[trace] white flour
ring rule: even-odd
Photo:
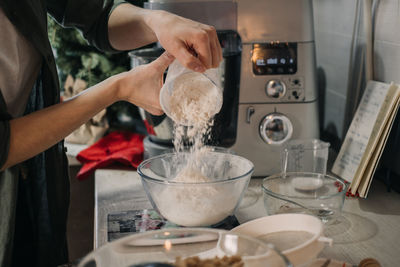
[[[220,222],[232,213],[237,202],[237,197],[227,188],[223,188],[219,185],[189,184],[184,185],[170,185],[168,189],[162,190],[157,197],[158,201],[158,208],[163,217],[176,224],[184,226],[208,226]],[[181,173],[175,180],[194,180],[206,182],[209,178],[199,175],[199,171],[193,170],[182,170],[189,176],[185,176]]]
[[[221,184],[211,184],[213,185],[201,184],[211,181],[210,173],[210,169],[223,165],[218,163],[205,160],[201,160],[209,150],[205,146],[204,142],[210,137],[210,130],[213,123],[213,117],[219,109],[218,106],[222,100],[222,92],[204,76],[195,73],[192,75],[184,75],[177,78],[173,92],[170,99],[170,112],[175,121],[186,121],[189,126],[175,124],[174,135],[174,146],[176,151],[180,152],[184,151],[185,145],[190,144],[190,154],[186,164],[173,180],[188,184],[170,185],[168,189],[163,190],[157,197],[158,201],[157,206],[162,215],[170,221],[183,226],[205,226],[214,224],[219,222],[231,214],[236,206],[238,197],[232,189]]]
[[[193,72],[194,73],[187,73],[176,78],[173,84],[173,89],[170,98],[169,106],[171,115],[176,122],[182,122],[186,125],[192,125],[195,127],[203,126],[219,111],[221,103],[221,91],[216,85],[205,76],[201,74]]]

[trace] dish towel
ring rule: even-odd
[[[88,177],[97,169],[112,165],[114,163],[119,163],[136,168],[142,162],[144,149],[143,146],[143,135],[129,132],[115,131],[102,138],[86,149],[81,151],[76,157],[83,165],[77,175],[77,179],[82,180]]]

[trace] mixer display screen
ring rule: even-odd
[[[261,43],[257,44],[253,44],[252,57],[253,73],[256,75],[274,75],[289,74],[293,74],[297,72],[297,43]]]

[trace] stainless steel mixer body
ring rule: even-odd
[[[151,9],[163,9],[214,26],[224,39],[222,43],[225,58],[224,93],[224,103],[221,113],[217,115],[213,132],[215,145],[229,147],[237,153],[251,160],[255,166],[254,176],[264,176],[274,173],[280,172],[280,153],[283,143],[292,138],[319,138],[318,106],[312,0],[243,0],[229,1],[219,0],[215,1],[181,0],[151,0],[144,6]],[[239,39],[239,51],[236,44]]]

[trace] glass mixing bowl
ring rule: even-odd
[[[141,163],[137,170],[141,177],[143,186],[148,197],[153,207],[162,216],[169,221],[181,226],[189,226],[193,227],[214,225],[222,221],[227,217],[233,214],[238,206],[246,190],[254,169],[252,162],[240,156],[230,153],[226,153],[215,151],[204,151],[201,153],[193,154],[188,152],[172,153],[163,154],[146,160]],[[192,181],[187,183],[187,179],[173,180],[188,166],[186,165],[194,160],[196,165],[196,170],[201,177],[206,177],[206,179],[197,179],[197,175],[190,174],[195,177],[187,177]]]
[[[345,181],[340,178],[325,174],[313,173],[292,172],[273,175],[268,177],[263,180],[262,186],[264,201],[264,205],[267,212],[270,215],[282,213],[304,213],[313,215],[319,217],[323,222],[327,222],[340,215],[344,203],[345,195],[348,185]]]
[[[141,233],[134,234],[114,241],[103,246],[89,254],[79,263],[78,267],[107,267],[111,266],[118,267],[173,267],[177,261],[188,261],[188,258],[198,257],[198,259],[203,261],[207,260],[211,261],[215,257],[221,258],[225,257],[239,256],[245,267],[287,267],[291,266],[289,261],[280,252],[261,240],[245,235],[236,233],[232,233],[225,230],[202,228],[165,228],[167,229],[157,230]],[[221,266],[215,264],[203,265],[206,266]]]

